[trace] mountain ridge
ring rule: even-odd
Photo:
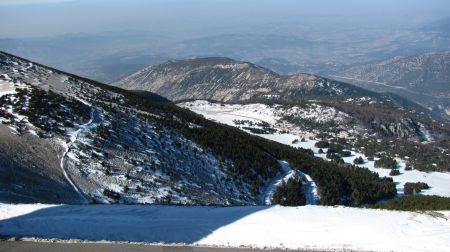
[[[353,84],[376,91],[387,91],[394,92],[425,106],[432,108],[439,109],[443,112],[450,107],[450,91],[449,87],[450,79],[450,51],[432,52],[408,56],[400,56],[357,66],[352,67],[329,76],[337,79],[347,81]]]
[[[170,99],[176,101],[194,100],[198,99],[232,103],[267,102],[272,103],[293,104],[316,100],[353,114],[367,127],[379,132],[388,130],[387,135],[420,139],[419,123],[404,123],[400,119],[404,118],[409,122],[411,117],[417,117],[411,121],[419,120],[421,124],[430,124],[424,122],[435,120],[439,117],[425,108],[411,101],[392,93],[378,93],[350,84],[310,74],[283,75],[247,62],[238,61],[223,57],[212,57],[174,61],[168,61],[160,64],[147,67],[119,81],[111,84],[130,90],[145,90],[157,93]],[[352,107],[347,100],[355,98],[362,99],[370,98],[372,100],[363,106],[381,116],[367,117],[367,111],[358,111],[355,106],[362,106],[354,102]],[[395,131],[398,123],[404,125]],[[393,116],[391,110],[399,115]],[[385,121],[386,125],[377,125]]]
[[[146,90],[161,94],[173,100],[192,99],[210,99],[231,102],[247,100],[252,98],[268,96],[281,96],[286,97],[294,95],[322,95],[322,91],[330,95],[338,95],[342,93],[363,94],[368,91],[341,82],[337,82],[311,74],[301,73],[290,75],[281,75],[269,69],[244,61],[238,61],[223,57],[202,58],[172,61],[167,61],[163,63],[147,67],[116,82],[112,83],[112,85],[130,89]]]

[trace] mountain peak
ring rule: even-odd
[[[321,77],[310,74],[281,75],[268,69],[246,62],[223,57],[211,57],[172,61],[169,61],[145,68],[112,84],[120,87],[133,90],[145,90],[157,93],[172,100],[197,99],[207,99],[234,102],[267,97],[281,97],[288,96],[292,99],[292,94],[298,95],[341,95],[359,93],[364,93],[358,88],[338,82],[334,82]]]

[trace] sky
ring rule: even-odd
[[[319,0],[313,1],[291,0],[129,0],[125,1],[113,0],[0,0],[0,38],[41,37],[68,34],[106,32],[124,30],[135,30],[152,32],[165,35],[191,37],[220,32],[246,32],[259,28],[280,23],[299,22],[312,22],[322,17],[323,22],[334,23],[347,22],[350,27],[352,22],[358,25],[371,25],[391,23],[397,25],[409,25],[450,16],[450,0],[382,0],[372,1],[350,0]]]

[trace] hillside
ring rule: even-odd
[[[156,93],[175,101],[187,99],[207,99],[228,102],[235,102],[261,98],[291,99],[295,97],[306,96],[363,95],[368,93],[367,91],[347,84],[333,81],[313,75],[307,74],[281,75],[262,67],[246,62],[237,61],[227,58],[212,58],[170,61],[143,69],[112,84],[130,90],[144,90]]]
[[[54,69],[5,53],[0,53],[1,92],[0,97],[1,126],[0,153],[2,190],[0,196],[1,202],[103,203],[149,203],[195,205],[246,205],[265,204],[264,195],[268,188],[281,177],[285,175],[279,160],[286,160],[304,176],[309,174],[317,183],[321,204],[328,205],[340,204],[357,205],[376,202],[382,199],[392,198],[396,193],[392,180],[380,177],[367,169],[356,169],[350,165],[337,165],[312,156],[309,150],[293,148],[246,133],[234,128],[209,121],[156,95],[145,92],[132,92],[102,84]],[[302,180],[298,180],[299,189],[306,186]],[[299,198],[306,197],[301,190]]]
[[[450,52],[437,52],[435,53],[428,53],[404,57],[396,57],[381,61],[355,66],[332,75],[332,77],[355,84],[368,89],[376,91],[388,91],[400,94],[426,106],[431,107],[441,106],[445,109],[450,108]]]
[[[211,100],[232,103],[245,103],[260,102],[268,104],[278,103],[288,106],[305,106],[312,101],[324,105],[344,114],[348,115],[348,119],[340,123],[341,128],[358,128],[360,135],[368,134],[381,138],[391,138],[419,142],[446,139],[450,132],[447,124],[439,123],[436,118],[430,115],[430,111],[406,99],[391,93],[380,94],[345,83],[307,74],[281,75],[269,70],[247,62],[241,62],[226,58],[200,58],[188,60],[170,61],[145,68],[113,84],[131,90],[145,90],[157,93],[176,101],[198,99]],[[290,117],[291,122],[317,128],[325,128],[333,125],[313,124],[297,117]]]

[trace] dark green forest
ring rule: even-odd
[[[412,195],[408,195],[410,196],[406,196],[392,200],[386,203],[378,204],[372,206],[372,208],[393,210],[412,211],[433,211],[450,210],[450,198],[437,196]]]

